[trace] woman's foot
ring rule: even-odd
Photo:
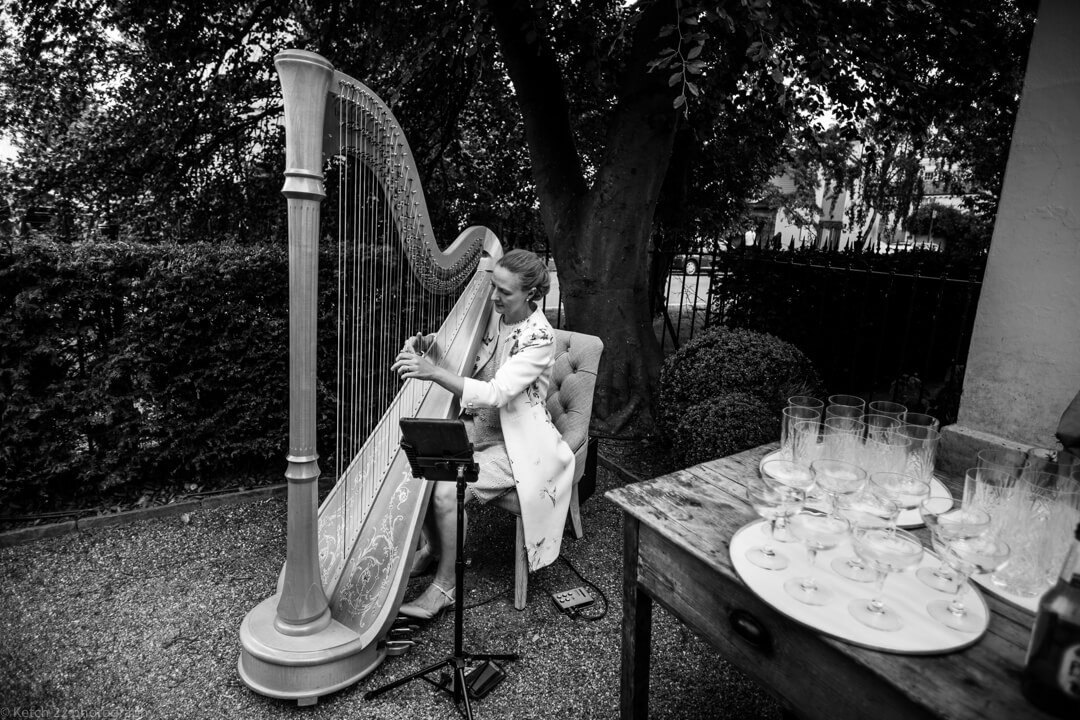
[[[431,570],[436,564],[438,557],[434,552],[430,543],[428,543],[416,551],[410,573],[410,577],[417,577],[425,574]]]
[[[426,620],[432,619],[446,609],[453,606],[455,602],[454,593],[454,588],[445,589],[436,582],[432,582],[420,595],[410,602],[402,605],[398,611],[400,615],[412,618]]]

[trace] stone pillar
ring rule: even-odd
[[[974,452],[990,443],[1026,449],[1033,447],[1058,448],[1055,433],[1062,411],[1080,389],[1080,41],[1080,4],[1072,0],[1042,0],[1036,25],[968,357],[958,422],[944,431],[938,466],[945,471],[956,471],[974,465]]]

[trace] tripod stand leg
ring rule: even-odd
[[[400,686],[414,679],[422,677],[437,670],[453,663],[453,658],[445,659],[427,667],[393,681],[376,689],[369,691],[364,695],[364,700],[369,700],[382,694],[385,692]]]

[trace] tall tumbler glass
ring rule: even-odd
[[[908,448],[906,466],[903,472],[930,484],[933,479],[936,455],[940,437],[940,433],[932,428],[923,426],[909,425],[904,424],[894,432],[901,437],[910,440]]]
[[[1049,589],[1055,568],[1050,567],[1050,560],[1061,555],[1056,546],[1069,543],[1070,533],[1057,535],[1052,517],[1063,486],[1057,473],[1029,472],[1016,482],[1011,497],[1004,506],[1004,517],[998,522],[1001,538],[1012,547],[1010,563],[991,575],[991,582],[1007,591],[1025,597],[1036,597]]]
[[[861,414],[865,411],[866,403],[862,397],[852,395],[840,394],[828,395],[826,406],[826,418],[828,415],[828,408],[841,406],[855,408]]]
[[[905,412],[901,420],[903,424],[907,424],[931,427],[936,430],[940,430],[940,423],[939,419],[930,414],[913,412]]]
[[[1021,450],[1003,447],[995,447],[981,449],[977,454],[976,465],[978,469],[986,468],[1006,472],[1018,478],[1022,473],[1027,464],[1027,454]]]
[[[900,420],[890,416],[881,414],[868,413],[863,418],[866,428],[866,437],[878,440],[884,440],[892,430],[899,428],[902,424]]]
[[[799,421],[812,421],[817,424],[820,419],[820,411],[813,408],[789,406],[782,410],[781,438],[780,443],[780,458],[785,459],[792,459],[792,425]]]
[[[842,417],[831,417],[825,420],[823,431],[823,457],[855,463],[861,454],[861,448],[865,431],[865,425],[861,419]]]
[[[991,519],[991,530],[996,533],[1000,532],[1007,516],[1012,498],[1020,478],[1012,470],[1000,466],[969,468],[965,474],[963,501],[963,507],[981,509],[988,513]]]
[[[911,441],[895,433],[890,433],[881,440],[875,439],[868,434],[861,447],[861,459],[858,463],[869,473],[882,472],[904,472]]]
[[[817,410],[819,414],[823,414],[824,408],[824,402],[817,398],[810,396],[790,396],[787,401],[787,407],[802,407]]]
[[[1054,584],[1067,555],[1071,534],[1080,523],[1080,482],[1070,475],[1067,480],[1063,480],[1056,502],[1051,509],[1050,521],[1051,527],[1049,534],[1048,545],[1044,552],[1047,557],[1048,583]]]
[[[888,401],[880,400],[870,402],[867,407],[867,413],[883,415],[893,418],[897,420],[901,420],[907,411],[907,407],[899,403]]]
[[[856,420],[861,420],[864,414],[862,409],[854,406],[838,405],[831,405],[825,408],[824,418],[827,419],[835,417],[844,418],[848,418]]]
[[[811,462],[821,457],[822,450],[821,445],[822,440],[821,431],[821,424],[815,420],[803,420],[792,423],[790,428],[793,456],[792,460],[801,465],[809,466]]]

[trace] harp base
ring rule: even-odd
[[[386,656],[381,644],[362,646],[358,635],[347,627],[332,619],[325,628],[313,634],[301,636],[286,635],[276,630],[275,623],[278,595],[263,601],[249,612],[240,626],[241,652],[237,666],[242,680],[252,691],[266,696],[295,701],[300,705],[316,704],[318,698],[354,684],[374,670]]]

